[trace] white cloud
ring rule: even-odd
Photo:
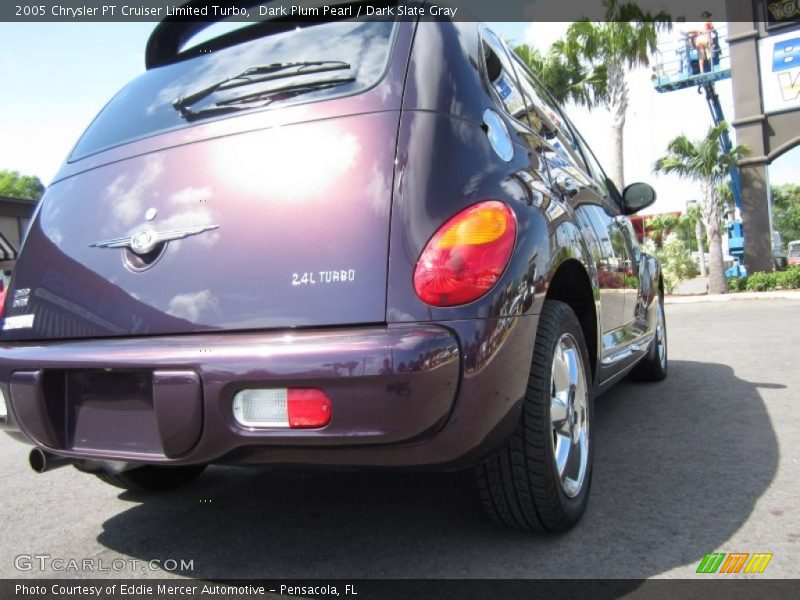
[[[199,188],[190,186],[172,194],[168,199],[167,208],[163,213],[171,215],[164,219],[157,218],[158,230],[165,231],[190,227],[215,225],[217,222],[208,203],[213,199],[214,194],[210,187]],[[219,241],[219,235],[217,231],[213,230],[201,236],[193,237],[193,243],[199,243],[207,247],[213,246]],[[179,244],[182,242],[177,240],[174,244]]]
[[[176,296],[171,299],[167,313],[178,318],[182,318],[192,322],[196,322],[202,313],[210,310],[215,312],[219,310],[219,305],[217,299],[213,295],[210,290],[206,289],[198,292],[181,294]]]
[[[175,205],[181,207],[186,207],[195,208],[200,203],[205,202],[211,199],[213,195],[211,188],[209,187],[198,188],[194,187],[187,187],[174,194],[169,197],[169,201]]]
[[[0,165],[5,169],[16,170],[22,173],[38,176],[46,186],[50,183],[69,152],[93,115],[88,112],[80,114],[74,114],[64,117],[55,117],[44,114],[35,119],[0,119]]]
[[[144,214],[143,201],[157,194],[157,189],[154,185],[164,172],[163,157],[158,153],[144,158],[141,164],[141,168],[134,178],[128,169],[115,178],[105,191],[104,195],[111,209],[111,213],[118,220],[112,226],[119,228],[126,228],[141,219]]]
[[[524,43],[536,47],[542,52],[546,52],[554,42],[563,37],[567,30],[569,23],[563,22],[553,22],[549,23],[531,23],[524,29]]]

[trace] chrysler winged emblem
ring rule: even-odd
[[[197,226],[158,232],[150,228],[146,228],[134,233],[130,236],[117,238],[91,244],[90,247],[109,248],[128,248],[137,255],[144,255],[152,251],[160,244],[181,239],[215,229],[219,227],[218,225],[210,225],[206,226]]]

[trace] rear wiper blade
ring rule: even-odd
[[[281,79],[295,76],[350,69],[350,64],[343,61],[325,60],[323,61],[305,61],[276,63],[252,66],[238,74],[218,82],[191,94],[173,100],[172,105],[177,110],[185,117],[184,111],[194,104],[216,92],[231,89],[236,87]]]
[[[262,108],[278,100],[284,100],[302,94],[326,89],[345,84],[352,83],[357,80],[353,77],[312,81],[288,85],[225,99],[215,103],[213,106],[195,111],[188,108],[181,109],[181,116],[189,122],[197,120],[255,108]]]

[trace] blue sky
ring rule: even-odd
[[[143,70],[144,46],[154,23],[99,24],[91,23],[0,23],[0,79],[3,83],[3,92],[0,96],[0,167],[36,175],[48,183],[84,128],[109,99],[126,83]]]
[[[5,92],[0,95],[0,169],[10,169],[39,176],[44,183],[48,183],[84,128],[117,90],[143,70],[144,46],[154,23],[1,23],[0,28],[0,78]],[[687,200],[700,195],[695,185],[672,177],[654,176],[651,171],[653,162],[662,154],[668,140],[683,132],[696,139],[703,135],[711,123],[705,100],[692,89],[662,95],[655,93],[650,85],[648,69],[641,69],[631,74],[631,101],[626,132],[626,177],[627,181],[646,180],[654,184],[660,196],[652,212],[683,210]],[[610,151],[608,114],[602,109],[592,112],[568,106],[568,111],[600,159]],[[500,35],[516,42],[530,42],[545,47],[560,35],[559,23],[509,23],[492,25]],[[800,152],[795,150],[776,163],[770,173],[771,183],[800,182]],[[728,120],[733,118],[730,84],[729,80],[717,86]]]

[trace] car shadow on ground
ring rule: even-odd
[[[646,578],[682,565],[696,565],[705,553],[719,549],[743,525],[777,470],[777,441],[758,388],[772,384],[743,381],[726,365],[672,360],[668,380],[657,384],[622,383],[597,400],[593,433],[597,444],[590,506],[581,524],[561,537],[498,530],[482,517],[469,473],[342,472],[214,467],[184,489],[144,498],[126,492],[120,497],[133,505],[107,521],[97,541],[115,552],[143,560],[174,558],[193,561],[193,568],[179,573],[203,579],[232,578],[484,577],[494,578]]]

